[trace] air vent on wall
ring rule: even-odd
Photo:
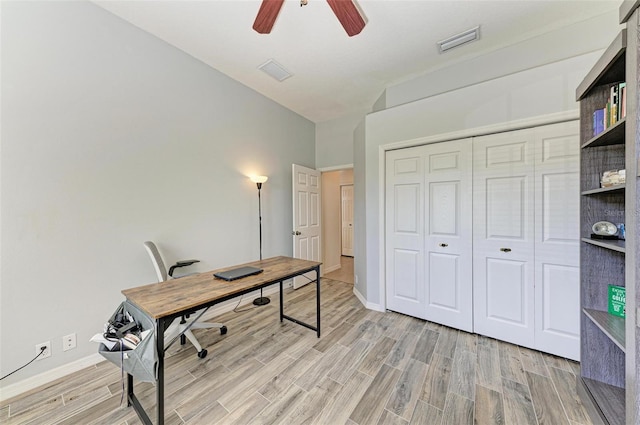
[[[288,72],[285,68],[276,62],[272,59],[269,60],[257,68],[261,70],[275,79],[281,82],[288,78],[292,76],[292,74]]]
[[[480,35],[480,25],[473,28],[458,34],[450,37],[444,40],[437,42],[439,51],[441,54],[449,50],[462,45],[479,39]]]

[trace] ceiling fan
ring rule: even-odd
[[[345,30],[349,37],[359,34],[366,24],[362,16],[352,0],[327,0],[327,2]],[[253,29],[257,32],[262,34],[266,34],[270,33],[273,26],[283,4],[285,0],[263,0],[253,25]],[[306,5],[308,0],[301,0],[301,6]]]

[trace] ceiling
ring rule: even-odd
[[[506,0],[498,1],[478,0],[456,1],[430,0],[355,0],[368,23],[359,35],[348,37],[325,0],[309,0],[308,5],[301,7],[299,0],[286,0],[271,33],[263,35],[254,32],[252,26],[261,2],[257,0],[233,0],[107,1],[95,0],[96,4],[185,52],[291,110],[317,123],[348,115],[367,112],[387,87],[564,26],[619,8],[620,1],[573,0],[569,1],[529,0]],[[482,39],[439,55],[436,42],[478,25]],[[272,58],[294,75],[281,83],[256,68]]]

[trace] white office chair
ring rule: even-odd
[[[203,349],[191,331],[193,329],[202,329],[215,328],[220,329],[220,333],[223,335],[227,333],[227,328],[223,324],[217,323],[200,322],[194,323],[185,331],[190,323],[187,320],[189,315],[182,317],[179,323],[172,323],[165,333],[166,340],[171,340],[180,334],[181,344],[185,344],[185,337],[191,342],[196,349],[199,358],[204,358],[207,354],[207,350]],[[164,282],[171,278],[175,269],[191,265],[200,260],[187,260],[179,261],[172,265],[167,272],[164,261],[159,251],[154,243],[150,241],[145,241],[144,245],[151,259],[158,278],[158,282]]]

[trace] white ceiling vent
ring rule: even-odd
[[[449,50],[462,45],[479,39],[480,35],[480,25],[473,28],[453,36],[441,41],[437,42],[438,48],[440,53],[443,53]]]
[[[284,67],[276,62],[272,59],[270,59],[257,68],[261,70],[275,79],[281,82],[293,75],[287,71]]]

